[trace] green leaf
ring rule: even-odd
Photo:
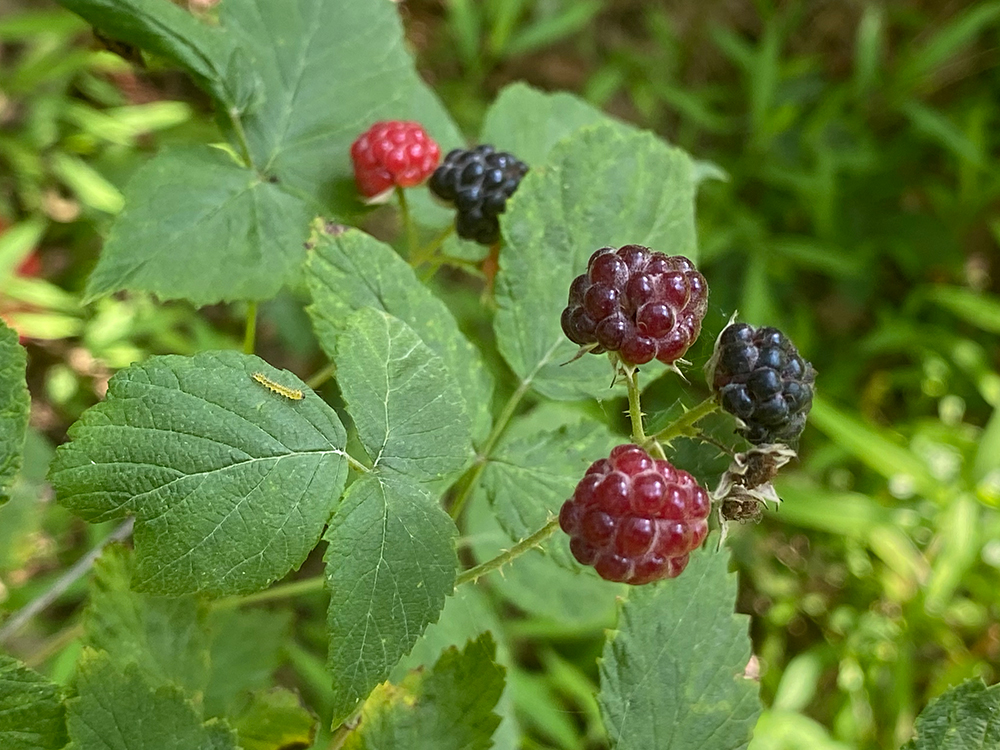
[[[622,133],[632,130],[631,126],[617,122],[584,100],[566,92],[546,93],[520,82],[505,86],[487,111],[480,136],[481,142],[494,144],[498,149],[509,151],[532,168],[542,167],[556,143],[583,127],[601,124],[615,125]]]
[[[987,687],[980,679],[973,679],[947,691],[932,701],[915,720],[915,737],[904,746],[903,750],[986,750],[1000,746],[1000,686]]]
[[[626,133],[611,125],[583,129],[555,146],[546,165],[530,170],[511,200],[503,227],[507,245],[502,248],[496,282],[498,309],[495,324],[499,350],[520,380],[551,398],[573,400],[588,397],[609,398],[611,373],[605,357],[587,356],[566,365],[579,349],[561,332],[560,317],[572,279],[585,270],[589,256],[600,247],[638,243],[669,254],[682,254],[694,259],[696,253],[694,219],[694,172],[689,156],[645,133]]]
[[[206,607],[194,597],[158,597],[130,592],[133,565],[130,552],[121,546],[113,546],[106,549],[95,565],[84,622],[85,635],[84,642],[95,649],[106,651],[116,667],[122,670],[129,662],[137,665],[146,683],[152,686],[174,684],[191,694],[203,692],[208,681],[209,665],[209,639],[205,627]]]
[[[234,715],[233,722],[238,735],[241,750],[290,750],[312,748],[318,724],[317,718],[303,705],[296,694],[284,688],[274,688],[270,690],[254,693]]]
[[[747,616],[733,614],[736,592],[736,576],[727,572],[729,554],[695,551],[687,569],[677,579],[631,588],[627,600],[621,608],[619,625],[606,644],[600,664],[601,688],[599,699],[611,743],[616,750],[711,748],[715,750],[733,750],[746,747],[760,709],[757,684],[743,676],[751,654]]]
[[[473,436],[482,441],[490,431],[493,380],[478,349],[465,338],[451,312],[443,302],[418,280],[412,268],[391,248],[367,234],[353,229],[331,231],[321,227],[313,236],[314,247],[307,266],[307,278],[313,302],[307,309],[320,342],[327,354],[333,356],[337,336],[345,330],[346,321],[352,312],[368,307],[388,313],[407,324],[433,352],[440,357],[458,384],[472,422]]]
[[[74,9],[132,41],[163,51],[202,80],[221,104],[223,126],[240,161],[204,146],[165,151],[134,176],[124,191],[125,209],[116,221],[87,290],[91,297],[126,289],[151,292],[163,298],[187,298],[200,305],[235,299],[268,299],[294,277],[304,260],[309,218],[320,212],[344,216],[359,209],[349,156],[350,143],[368,126],[378,120],[401,118],[420,121],[445,150],[463,141],[437,98],[420,79],[405,48],[401,24],[394,3],[341,0],[292,0],[277,5],[259,0],[228,0],[221,5],[219,27],[210,28],[188,17],[181,25],[174,11],[163,11],[170,19],[147,19],[125,34],[129,14],[168,4],[160,0],[71,0]],[[188,38],[196,49],[190,52],[183,44]]]
[[[66,744],[65,710],[62,701],[61,688],[9,656],[0,654],[0,745],[6,750],[57,750]]]
[[[26,351],[19,345],[17,333],[0,321],[0,506],[9,499],[6,491],[11,485],[21,466],[28,420],[30,401],[26,381]]]
[[[259,85],[253,70],[246,65],[247,61],[228,35],[201,22],[192,14],[171,3],[160,0],[59,0],[62,6],[79,15],[113,39],[140,47],[187,69],[197,83],[223,105],[241,112],[249,105]]]
[[[455,478],[473,455],[469,421],[461,392],[441,358],[434,354],[405,323],[382,311],[366,308],[353,314],[345,323],[345,331],[336,338],[334,358],[337,365],[337,380],[361,441],[369,455],[375,468],[404,474],[417,481],[446,486]]]
[[[324,537],[329,545],[325,557],[331,598],[328,615],[329,648],[328,667],[334,678],[333,723],[342,722],[378,683],[386,679],[394,666],[411,648],[429,623],[437,620],[447,595],[452,593],[457,564],[454,542],[456,530],[451,520],[427,491],[400,476],[369,473],[350,486]]]
[[[78,665],[77,676],[78,697],[67,702],[68,726],[74,750],[130,750],[134,748],[155,748],[159,750],[237,750],[235,736],[225,724],[214,719],[203,724],[192,706],[177,687],[164,686],[154,689],[144,681],[138,668],[132,665],[120,672],[105,653],[85,649]]]
[[[62,504],[92,523],[135,514],[136,569],[132,587],[145,592],[175,595],[203,591],[217,595],[249,593],[260,589],[297,567],[316,544],[347,479],[346,433],[335,412],[291,373],[277,370],[256,357],[230,352],[206,352],[192,357],[162,356],[123,370],[110,379],[107,400],[89,409],[70,430],[71,441],[59,448],[49,475]],[[292,401],[252,381],[255,373],[305,393],[303,400]]]
[[[384,748],[406,748],[410,750],[487,750],[492,747],[492,736],[501,719],[492,711],[504,688],[504,669],[494,662],[495,645],[488,633],[469,643],[462,652],[453,647],[445,651],[429,673],[413,672],[398,686],[387,683],[378,687],[366,703],[359,728],[348,737],[344,750],[380,750]]]
[[[573,495],[576,485],[590,464],[607,455],[615,444],[621,442],[602,424],[586,419],[578,424],[565,426],[553,431],[543,431],[518,439],[505,441],[499,445],[483,472],[481,483],[500,524],[514,542],[520,541],[536,531],[552,516],[557,515],[563,503]],[[573,569],[577,566],[569,552],[568,544],[553,545],[554,559]]]
[[[283,648],[289,636],[291,620],[290,612],[258,609],[216,609],[210,612],[209,627],[211,642],[209,648],[210,676],[204,695],[204,708],[206,716],[220,716],[230,713],[236,700],[247,691],[263,689],[271,684],[271,676],[280,665]]]
[[[1000,333],[1000,299],[994,295],[982,294],[960,287],[937,285],[927,290],[925,295],[928,299],[979,329],[994,334]]]
[[[281,184],[273,184],[238,164],[225,152],[205,145],[167,149],[139,169],[126,186],[126,205],[108,236],[97,265],[89,279],[86,292],[89,300],[124,289],[149,291],[164,299],[185,298],[199,305],[239,299],[265,299],[275,295],[306,258],[301,236],[315,211]]]

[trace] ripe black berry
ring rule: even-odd
[[[587,273],[577,277],[570,286],[568,306],[563,311],[561,321],[563,330],[569,339],[582,346],[593,346],[592,353],[615,351],[627,365],[642,365],[655,358],[669,365],[680,358],[697,338],[707,309],[708,288],[704,278],[695,268],[692,262],[683,256],[669,256],[638,245],[627,245],[617,250],[607,247],[599,249],[590,257]]]
[[[505,211],[507,201],[514,193],[529,168],[508,152],[497,152],[491,145],[480,145],[471,150],[456,149],[447,154],[444,161],[431,176],[429,187],[433,194],[456,207],[456,231],[459,236],[486,245],[494,244],[500,237],[498,215]]]
[[[756,445],[794,442],[802,433],[812,402],[815,371],[798,353],[791,341],[780,331],[771,327],[754,328],[744,323],[732,323],[724,329],[717,340],[713,356],[708,366],[708,380],[719,399],[722,408],[737,417],[740,424],[739,431],[750,442]]]
[[[570,537],[570,548],[575,558],[584,565],[593,565],[600,576],[606,580],[636,584],[642,584],[679,575],[688,563],[689,553],[701,545],[708,533],[709,495],[689,473],[674,468],[668,461],[654,459],[637,445],[620,445],[613,449],[609,457],[593,463],[576,487],[573,497],[563,504],[559,518],[560,526]]]

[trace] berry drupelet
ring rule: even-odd
[[[642,365],[655,358],[668,365],[678,360],[698,337],[707,308],[708,285],[691,261],[682,256],[669,256],[638,245],[627,245],[617,250],[608,246],[597,250],[589,259],[587,272],[577,277],[570,286],[568,306],[563,311],[561,321],[563,330],[569,339],[582,346],[591,346],[593,353],[616,352],[626,365]]]
[[[491,145],[480,145],[470,150],[456,149],[447,154],[444,161],[431,177],[429,187],[433,195],[456,207],[456,230],[459,237],[490,246],[500,238],[500,232],[498,216],[505,211],[507,200],[513,195],[529,168],[510,153],[497,151]]]
[[[800,356],[792,342],[778,329],[771,327],[754,328],[744,323],[732,323],[723,330],[716,343],[715,350],[707,368],[709,384],[717,395],[722,408],[736,417],[740,423],[739,431],[751,444],[758,445],[795,442],[801,435],[812,403],[815,374],[813,367]]]
[[[359,192],[367,198],[375,198],[396,187],[412,187],[420,184],[433,172],[440,160],[440,147],[417,122],[385,121],[375,123],[352,144],[350,152],[354,167],[355,179]]]
[[[637,445],[628,444],[615,447],[608,458],[593,463],[576,487],[573,497],[563,504],[559,517],[560,526],[570,537],[570,549],[581,564],[594,566],[598,574],[606,580],[634,584],[642,584],[679,575],[688,563],[689,553],[701,545],[708,533],[709,495],[690,474],[674,467],[666,460],[655,460]]]

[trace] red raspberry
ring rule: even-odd
[[[666,364],[672,364],[681,357],[698,337],[707,308],[708,285],[691,261],[682,256],[669,256],[638,245],[627,245],[617,250],[610,247],[601,248],[590,257],[587,273],[575,278],[570,287],[568,306],[563,310],[561,322],[564,333],[575,343],[592,347],[592,353],[617,352],[625,364],[642,365],[655,358]]]
[[[417,122],[386,121],[376,123],[352,144],[351,151],[356,183],[360,193],[368,198],[375,197],[395,187],[411,187],[421,184],[434,170],[440,161],[440,147]]]
[[[609,457],[593,463],[575,489],[574,496],[563,504],[559,517],[560,526],[570,537],[570,548],[575,558],[582,564],[594,566],[599,575],[607,580],[638,585],[679,575],[687,565],[689,553],[701,545],[708,533],[709,495],[690,474],[674,467],[666,460],[655,460],[636,444],[615,446]]]

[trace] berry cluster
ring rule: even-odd
[[[360,193],[367,198],[377,197],[395,187],[412,187],[420,184],[433,172],[440,159],[440,147],[417,122],[386,121],[376,123],[353,143],[350,150],[357,186]]]
[[[689,553],[701,545],[708,533],[709,495],[690,474],[674,467],[666,460],[654,460],[640,446],[629,444],[615,447],[608,458],[593,463],[576,487],[573,497],[563,504],[559,517],[560,526],[570,537],[570,548],[575,558],[584,565],[593,565],[600,576],[606,580],[637,584],[678,576],[687,565]]]
[[[714,353],[708,367],[709,384],[718,395],[722,408],[737,417],[741,424],[739,431],[752,444],[792,443],[801,435],[812,403],[815,371],[798,353],[791,341],[780,331],[771,327],[754,328],[744,323],[732,323],[724,329],[717,340]]]
[[[591,348],[592,353],[616,352],[626,365],[642,365],[655,358],[670,365],[682,356],[697,338],[707,309],[708,288],[704,278],[686,257],[669,256],[638,245],[627,245],[617,250],[607,247],[597,250],[590,258],[587,272],[575,278],[570,287],[568,305],[563,311],[561,321],[563,331],[572,342]]]
[[[486,245],[494,244],[501,237],[498,216],[505,211],[507,201],[514,193],[529,168],[508,152],[498,152],[491,145],[480,145],[470,150],[456,149],[450,152],[431,177],[429,187],[432,193],[444,201],[456,207],[456,231],[459,236]]]

